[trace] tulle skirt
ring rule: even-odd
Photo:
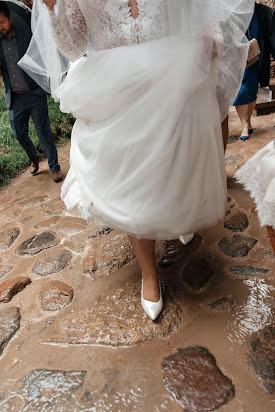
[[[63,84],[57,89],[56,96],[60,101],[61,110],[72,113],[77,119],[72,132],[71,146],[70,169],[62,188],[62,197],[68,209],[77,208],[83,217],[142,238],[153,239],[172,239],[214,225],[224,217],[225,209],[226,187],[220,113],[216,97],[216,67],[213,61],[211,70],[205,67],[200,43],[192,39],[177,43],[168,38],[101,51],[93,51],[74,65]]]

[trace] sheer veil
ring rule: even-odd
[[[70,62],[59,52],[51,27],[51,18],[47,7],[42,0],[34,0],[32,10],[31,27],[33,35],[27,52],[19,62],[19,66],[33,78],[44,90],[53,95],[55,90],[62,82],[70,66]]]
[[[229,106],[239,89],[246,63],[248,50],[248,42],[245,34],[253,15],[255,4],[254,0],[167,0],[170,32],[170,36],[181,36],[184,43],[189,35],[202,40],[203,47],[200,62],[206,75],[211,70],[214,55],[218,71],[217,96],[220,104],[222,120],[227,114]],[[51,18],[48,10],[42,0],[33,0],[32,25],[33,37],[27,52],[19,64],[40,86],[52,94],[62,81],[70,66],[70,62],[65,59],[59,51],[51,27]],[[64,7],[64,0],[58,0],[55,12],[62,16],[66,11]]]

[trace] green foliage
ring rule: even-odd
[[[25,152],[14,136],[11,129],[9,119],[9,114],[6,108],[3,85],[0,85],[0,185],[6,185],[10,179],[19,174],[25,167],[29,165],[29,160]],[[50,96],[48,99],[49,114],[52,130],[57,146],[59,146],[67,142],[70,137],[74,120],[72,116],[60,112],[58,104],[57,105]],[[36,133],[32,120],[31,119],[30,124],[29,134],[35,146],[40,153],[42,158],[46,157],[43,150]]]

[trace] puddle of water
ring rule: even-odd
[[[45,319],[42,313],[38,315],[35,295],[40,286],[37,281],[37,288],[29,289],[29,302],[33,300],[33,305],[26,302],[20,303],[24,320],[16,344],[11,342],[6,355],[1,361],[0,382],[6,378],[4,370],[8,371],[8,377],[14,377],[14,387],[3,389],[2,382],[0,392],[0,412],[160,412],[165,411],[182,412],[181,408],[167,393],[162,380],[161,360],[178,348],[193,345],[205,346],[215,355],[218,365],[226,376],[233,380],[236,390],[236,397],[222,409],[226,412],[272,412],[275,405],[270,394],[265,393],[254,373],[250,371],[245,359],[245,343],[249,341],[250,335],[270,322],[274,313],[274,288],[268,278],[252,277],[248,279],[234,279],[227,276],[217,276],[205,292],[197,296],[187,293],[181,284],[180,278],[172,274],[171,278],[164,276],[162,280],[164,287],[173,285],[174,297],[180,297],[183,306],[196,312],[193,320],[189,326],[182,324],[177,332],[169,338],[148,344],[126,349],[111,349],[100,347],[63,347],[38,344],[42,330],[57,314],[46,315],[51,319]],[[17,379],[39,368],[73,371],[88,370],[82,387],[74,394],[67,391],[58,391],[54,388],[45,388],[40,397],[33,399],[31,403],[26,402],[27,397],[18,384]],[[75,297],[76,305],[72,311],[88,308],[101,293],[106,293],[107,281],[109,291],[128,281],[139,282],[136,265],[114,274],[107,280],[103,278],[94,282],[78,276],[74,281],[75,271],[66,282],[73,285],[77,292]],[[206,306],[216,298],[229,295],[238,303],[235,308],[224,311],[212,311]],[[11,367],[11,359],[17,357],[21,360]],[[14,299],[13,305],[20,299],[19,294]],[[16,346],[21,349],[16,354]]]
[[[248,336],[260,330],[265,326],[272,322],[274,318],[275,308],[275,303],[274,286],[267,284],[266,279],[256,278],[247,279],[242,282],[247,286],[248,296],[245,302],[234,312],[232,321],[230,323],[227,327],[228,338],[232,342],[242,344]]]

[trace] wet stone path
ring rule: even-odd
[[[222,410],[226,412],[270,412],[275,410],[275,258],[265,229],[260,227],[254,205],[248,194],[233,179],[234,172],[256,151],[275,138],[275,114],[254,119],[255,133],[248,142],[242,143],[236,138],[239,126],[236,116],[231,114],[231,135],[226,156],[228,191],[226,219],[215,227],[201,232],[185,247],[177,241],[157,243],[158,265],[165,302],[164,311],[155,324],[145,316],[140,304],[140,276],[138,267],[126,236],[110,228],[97,226],[78,217],[75,213],[67,212],[59,198],[60,187],[51,180],[45,162],[36,177],[30,177],[28,170],[0,192],[0,412],[44,411],[53,412],[110,412],[211,411]],[[59,150],[63,171],[68,171],[69,146]]]

